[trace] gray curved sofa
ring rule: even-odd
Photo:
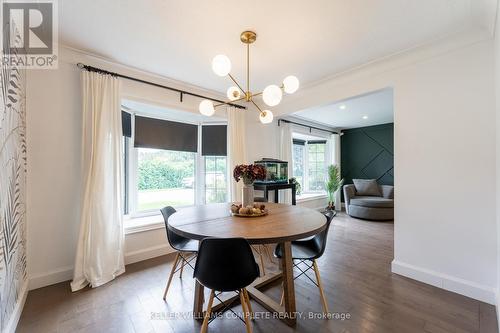
[[[355,184],[350,184],[343,187],[346,211],[350,216],[363,219],[381,221],[394,219],[394,187],[389,185],[377,185],[379,190],[378,193],[371,193],[371,195],[367,195],[362,192],[357,192]]]

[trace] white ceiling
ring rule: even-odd
[[[342,101],[301,111],[292,115],[296,118],[299,118],[314,122],[319,123],[335,128],[340,128],[344,129],[368,126],[393,122],[393,88],[388,88],[382,90],[355,97]]]
[[[295,74],[305,85],[325,77],[360,65],[484,23],[484,11],[477,8],[489,0],[322,0],[313,1],[293,0],[251,0],[244,2],[224,0],[201,1],[191,0],[149,0],[145,1],[129,0],[60,0],[59,5],[59,26],[60,40],[63,44],[99,55],[121,63],[205,88],[224,92],[231,82],[217,76],[211,72],[211,60],[216,54],[223,53],[229,56],[233,64],[233,72],[238,79],[243,80],[245,60],[245,49],[239,40],[240,31],[253,28],[259,37],[251,50],[251,73],[254,92],[271,83],[280,83],[286,75]]]

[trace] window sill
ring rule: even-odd
[[[325,193],[304,193],[300,195],[297,195],[296,200],[298,203],[303,202],[311,201],[321,199],[325,199],[327,198],[327,194]]]
[[[161,214],[158,214],[149,216],[133,218],[124,219],[124,227],[125,235],[143,232],[153,230],[165,228],[164,220]]]

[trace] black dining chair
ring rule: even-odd
[[[332,211],[324,212],[327,221],[325,229],[319,233],[312,237],[291,242],[291,248],[293,264],[293,267],[298,269],[301,273],[294,277],[294,280],[303,275],[319,288],[321,298],[323,307],[325,313],[329,313],[327,301],[324,292],[316,259],[320,258],[324,253],[326,246],[329,228],[336,213]],[[282,248],[279,243],[275,249],[275,256],[278,258],[282,258]],[[316,280],[316,282],[306,274],[310,269],[314,269]],[[282,305],[284,300],[284,289],[281,296],[280,306]]]
[[[169,289],[173,276],[176,272],[180,271],[179,277],[182,278],[184,266],[187,265],[193,268],[190,261],[195,260],[198,249],[199,242],[181,236],[173,232],[169,228],[168,221],[169,217],[177,211],[172,206],[166,206],[160,210],[163,216],[165,224],[167,239],[171,247],[177,251],[173,266],[171,270],[163,296],[163,300],[166,300],[167,293]]]
[[[206,238],[201,241],[199,249],[198,256],[194,271],[194,276],[200,284],[212,290],[210,296],[201,330],[202,333],[207,331],[208,325],[211,320],[212,305],[215,298],[225,305],[227,309],[234,313],[228,305],[224,304],[218,296],[224,292],[234,291],[238,292],[243,311],[244,320],[247,332],[251,332],[250,318],[254,315],[246,287],[252,283],[259,275],[259,267],[255,260],[252,250],[248,242],[243,238]]]

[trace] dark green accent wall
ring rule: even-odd
[[[345,184],[351,184],[353,179],[357,178],[368,179],[377,179],[379,184],[388,185],[394,185],[394,175],[393,171],[394,159],[393,147],[394,129],[394,123],[344,130],[341,139],[341,172],[342,176],[345,180]]]

